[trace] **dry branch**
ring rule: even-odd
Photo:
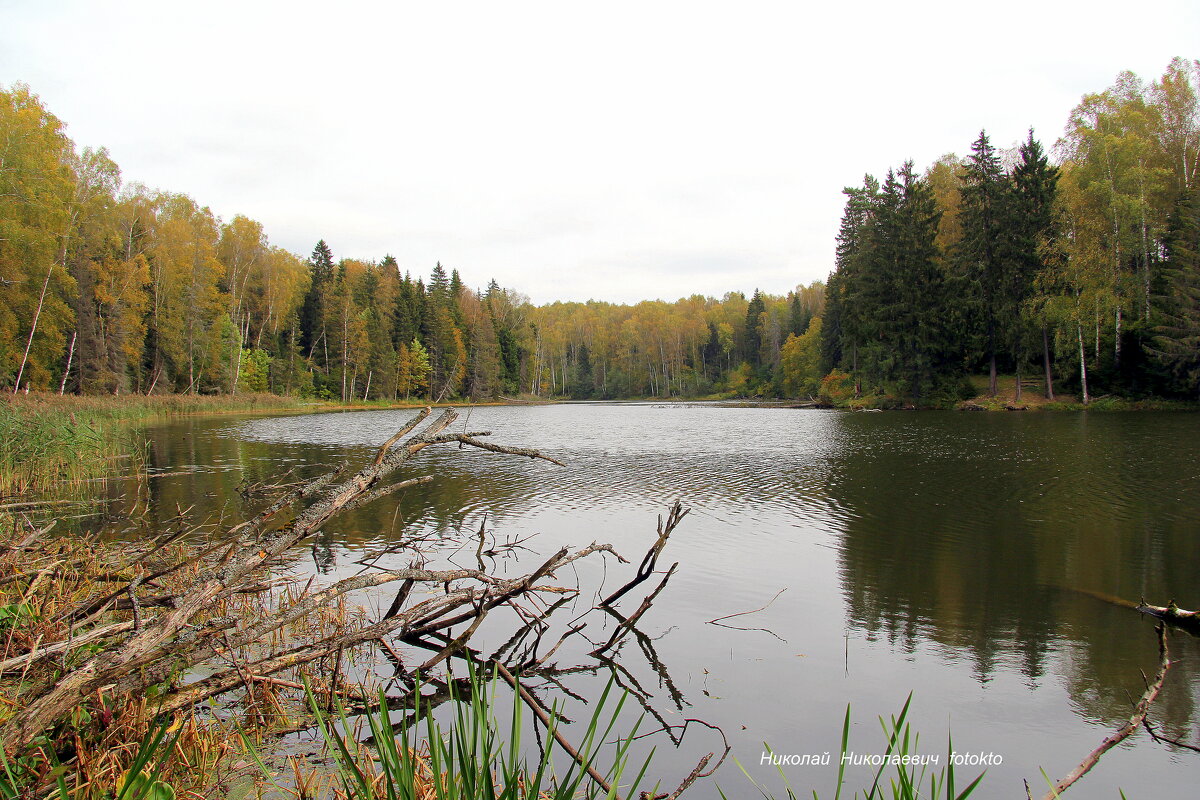
[[[237,593],[262,569],[361,498],[375,499],[395,487],[373,492],[390,475],[428,446],[454,441],[490,451],[550,460],[536,451],[489,444],[465,435],[441,435],[458,416],[449,408],[402,445],[396,445],[404,434],[416,429],[431,413],[425,408],[402,427],[401,437],[391,437],[372,462],[339,484],[336,471],[292,491],[251,520],[233,528],[207,552],[226,552],[218,565],[202,572],[186,590],[171,598],[155,598],[166,610],[150,619],[140,619],[146,604],[137,596],[137,579],[107,596],[91,602],[69,618],[93,617],[125,595],[135,615],[132,634],[63,676],[55,687],[33,700],[24,714],[8,719],[0,729],[0,740],[8,749],[21,746],[70,711],[79,699],[113,683],[132,694],[214,656],[218,648],[213,642],[181,635],[214,604]],[[235,642],[249,643],[285,626],[303,614],[353,589],[398,580],[429,580],[443,582],[469,577],[486,583],[490,579],[478,571],[435,574],[412,569],[345,581],[292,609],[281,611],[231,636]],[[446,627],[439,617],[467,602],[478,601],[485,610],[529,589],[555,568],[571,560],[564,551],[525,579],[499,582],[499,595],[477,589],[448,595],[436,613],[424,616],[422,625],[435,629]],[[349,633],[325,643],[326,649],[346,646],[411,625],[414,618],[405,613],[362,631]],[[265,529],[274,516],[298,500],[316,498],[287,524],[269,534]],[[276,660],[276,665],[301,663],[321,655],[320,649],[311,647]],[[17,546],[28,547],[44,530]],[[154,572],[156,578],[180,565]],[[193,696],[197,690],[191,687],[185,694]]]
[[[0,579],[27,599],[51,581],[68,584],[77,565],[92,578],[73,585],[71,597],[50,606],[42,627],[1,655],[0,672],[41,674],[41,689],[29,693],[26,707],[0,725],[0,742],[8,752],[18,752],[73,710],[84,697],[143,697],[150,685],[159,688],[158,713],[180,713],[207,699],[244,688],[250,697],[274,697],[262,687],[298,689],[304,685],[292,677],[317,661],[335,661],[325,691],[372,707],[362,686],[338,686],[342,657],[356,647],[378,643],[392,663],[393,678],[411,688],[410,670],[437,684],[429,672],[451,656],[495,666],[571,755],[583,763],[531,691],[518,684],[511,670],[541,677],[548,685],[577,698],[559,679],[575,672],[595,672],[616,657],[602,654],[632,631],[660,677],[665,679],[677,708],[682,701],[648,639],[634,627],[679,567],[676,563],[628,619],[605,607],[621,621],[608,642],[593,652],[593,665],[563,669],[546,664],[564,642],[585,626],[572,623],[545,655],[538,657],[549,616],[568,602],[563,596],[548,604],[534,597],[578,593],[578,587],[556,585],[556,572],[582,558],[606,553],[628,564],[609,544],[593,543],[574,552],[560,548],[527,573],[508,578],[488,572],[483,555],[486,520],[480,528],[477,569],[425,569],[425,557],[411,540],[399,545],[415,555],[407,569],[380,569],[374,559],[361,573],[315,589],[311,583],[281,592],[266,571],[338,515],[434,478],[397,476],[426,447],[451,444],[560,464],[558,460],[532,449],[502,446],[481,440],[488,431],[446,432],[458,415],[450,408],[433,419],[427,407],[408,420],[356,473],[344,467],[303,483],[264,482],[254,493],[282,492],[260,512],[189,550],[177,542],[189,533],[183,509],[164,534],[128,551],[118,564],[84,564],[77,553],[54,551],[43,527],[0,552],[22,571]],[[491,659],[471,647],[471,639],[491,611],[509,605],[523,626]],[[630,582],[604,602],[609,605],[652,575],[666,541],[687,512],[676,502],[658,525],[658,537]],[[395,583],[398,589],[387,610],[373,618],[344,615],[349,595]],[[406,657],[392,643],[433,652],[419,667],[405,668]],[[705,773],[711,754],[688,776],[672,798]],[[206,677],[179,685],[176,676],[192,674],[201,666]],[[587,773],[608,793],[612,788],[590,767]],[[388,707],[401,707],[411,696],[384,699]],[[639,688],[637,700],[652,709],[650,695]],[[71,655],[91,654],[75,667]]]
[[[610,606],[639,584],[647,580],[654,570],[659,556],[664,548],[671,533],[690,511],[683,508],[680,502],[676,501],[670,508],[665,524],[663,518],[659,515],[657,528],[658,538],[644,557],[634,578],[618,590],[600,602],[600,607]]]
[[[1149,685],[1135,708],[1134,713],[1122,727],[1104,739],[1098,747],[1086,756],[1074,770],[1052,787],[1042,800],[1054,800],[1098,763],[1101,756],[1133,733],[1141,726],[1147,715],[1151,705],[1160,692],[1167,672],[1171,664],[1168,651],[1165,626],[1159,624],[1156,629],[1159,641],[1160,669],[1155,680]]]
[[[679,566],[678,561],[671,566],[658,585],[651,594],[645,597],[642,603],[634,613],[628,618],[623,620],[617,627],[610,638],[606,643],[592,651],[591,655],[598,655],[611,647],[630,630],[632,629],[643,614],[650,608],[653,601],[666,585]]]

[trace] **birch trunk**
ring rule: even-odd
[[[20,367],[13,388],[14,396],[19,389],[25,368],[27,364],[32,342],[37,328],[54,265],[53,261],[48,268],[31,326]]]
[[[1084,405],[1088,404],[1090,400],[1088,392],[1087,377],[1084,342],[1082,328],[1082,324],[1077,324],[1079,349],[1080,369],[1082,398]]]
[[[65,387],[69,374],[73,359],[73,354],[77,338],[78,331],[73,333],[73,334],[69,349],[68,360],[65,368],[60,386],[60,396],[65,395]]]

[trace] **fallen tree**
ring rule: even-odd
[[[372,693],[341,680],[342,655],[362,646],[376,646],[391,660],[396,683],[412,686],[418,674],[424,683],[445,660],[456,657],[493,665],[508,680],[516,675],[542,675],[552,682],[565,673],[548,662],[563,640],[582,631],[586,624],[572,626],[546,654],[538,654],[547,618],[561,603],[534,613],[521,609],[520,599],[576,592],[555,582],[556,572],[578,560],[605,553],[627,563],[609,544],[593,543],[578,550],[559,549],[525,574],[507,578],[491,574],[477,552],[478,568],[427,569],[419,551],[406,569],[371,568],[323,587],[279,593],[280,581],[268,577],[270,569],[339,514],[429,482],[431,477],[404,477],[404,470],[428,447],[451,445],[561,464],[536,450],[498,445],[484,440],[490,432],[447,432],[458,415],[450,408],[431,420],[432,409],[426,407],[383,444],[371,461],[354,473],[343,467],[311,480],[281,485],[286,491],[252,518],[229,527],[200,547],[179,548],[182,530],[170,531],[103,568],[106,581],[92,581],[89,594],[75,599],[68,590],[40,599],[50,577],[81,566],[87,555],[65,552],[45,528],[33,530],[1,551],[11,571],[0,582],[24,587],[21,602],[32,602],[37,624],[8,640],[0,665],[6,676],[18,675],[22,709],[0,722],[0,745],[15,758],[63,724],[81,704],[93,703],[102,714],[119,705],[113,698],[156,697],[158,715],[188,713],[203,701],[245,688],[248,702],[256,690],[300,687],[282,674],[302,675],[305,664],[325,663],[328,676],[319,690],[370,711]],[[375,619],[343,620],[334,626],[309,626],[311,635],[297,636],[295,630],[343,605],[349,594],[396,584],[394,600]],[[471,638],[491,611],[503,606],[514,610],[525,622],[504,651],[485,658],[471,648]],[[653,548],[627,589],[648,577],[668,535],[686,512],[676,505]],[[630,629],[651,602],[649,597],[625,625]],[[388,698],[389,705],[405,708],[405,695]],[[263,597],[251,614],[240,603]],[[432,654],[420,661],[411,657],[413,649]],[[602,649],[610,648],[625,630],[620,628]],[[519,696],[534,704],[523,685]],[[532,635],[532,646],[517,646]],[[599,659],[590,669],[604,668]]]

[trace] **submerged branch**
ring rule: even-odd
[[[1133,714],[1123,726],[1103,740],[1099,746],[1085,757],[1075,769],[1052,787],[1042,800],[1053,800],[1095,766],[1103,755],[1133,733],[1141,726],[1147,715],[1152,704],[1161,690],[1170,664],[1165,626],[1161,624],[1156,627],[1159,643],[1160,669],[1154,681],[1148,685]]]

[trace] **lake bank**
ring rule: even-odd
[[[210,395],[163,395],[81,396],[35,392],[0,395],[0,512],[7,498],[19,495],[39,494],[137,471],[142,455],[132,432],[139,426],[174,418],[194,415],[215,416],[236,414],[309,413],[380,409],[415,409],[427,405],[419,401],[403,402],[362,401],[345,404],[266,394]],[[439,403],[436,408],[462,404]]]

